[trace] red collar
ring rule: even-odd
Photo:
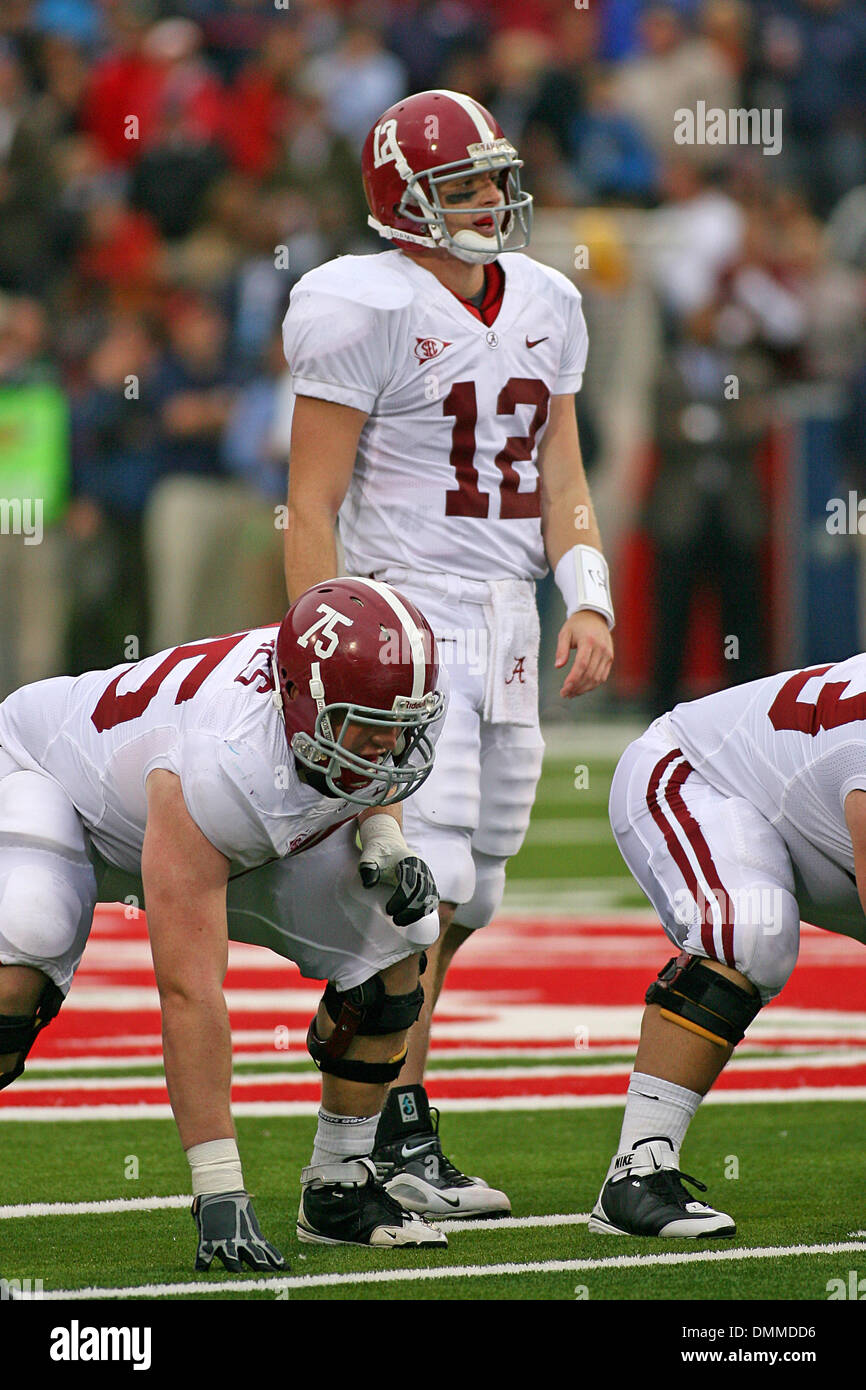
[[[505,285],[505,273],[497,261],[485,266],[485,293],[480,308],[468,300],[452,291],[465,308],[489,327],[493,324],[501,308]]]

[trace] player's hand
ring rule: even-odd
[[[386,904],[386,911],[397,927],[407,927],[436,910],[440,899],[430,867],[416,855],[409,855],[401,860],[396,868],[396,889]]]
[[[613,661],[613,642],[605,617],[593,610],[581,610],[567,619],[559,633],[554,667],[559,669],[566,665],[571,650],[577,653],[560,691],[562,697],[569,698],[589,692],[606,681]]]
[[[280,1251],[265,1239],[258,1224],[250,1196],[244,1191],[199,1196],[193,1201],[192,1211],[199,1237],[195,1267],[196,1271],[209,1270],[215,1256],[228,1271],[240,1273],[244,1264],[254,1270],[262,1272],[287,1268],[286,1261]]]

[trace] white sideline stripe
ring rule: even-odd
[[[25,1219],[47,1216],[64,1216],[101,1215],[139,1211],[182,1209],[189,1207],[193,1200],[191,1195],[122,1199],[107,1199],[95,1201],[22,1204],[0,1207],[0,1220]],[[435,1222],[450,1233],[458,1232],[569,1226],[589,1223],[589,1213],[568,1214],[563,1213],[519,1218],[503,1217],[486,1220],[470,1219],[462,1220],[442,1219]]]
[[[613,1257],[596,1259],[539,1261],[500,1264],[371,1271],[343,1274],[336,1273],[256,1280],[231,1280],[208,1285],[202,1282],[159,1284],[114,1288],[95,1287],[41,1292],[40,1300],[87,1299],[120,1299],[210,1293],[219,1297],[227,1292],[263,1291],[267,1293],[286,1290],[345,1285],[422,1281],[446,1279],[592,1271],[602,1269],[617,1269],[784,1258],[829,1254],[859,1253],[866,1250],[866,1243],[849,1241],[809,1245],[761,1247]]]
[[[487,1080],[492,1082],[517,1079],[540,1080],[629,1075],[633,1065],[631,1059],[618,1062],[587,1064],[571,1068],[544,1065],[508,1066],[483,1068],[461,1067],[434,1071],[430,1074],[440,1081]],[[72,1090],[93,1091],[127,1089],[156,1090],[165,1088],[164,1076],[131,1074],[127,1076],[97,1077],[63,1077],[18,1081],[16,1093],[51,1090],[60,1093]],[[734,1059],[728,1064],[727,1073],[762,1071],[786,1072],[796,1069],[820,1069],[862,1066],[866,1060],[866,1049],[836,1055],[829,1053],[808,1056]],[[234,1073],[231,1084],[236,1088],[264,1085],[306,1086],[319,1079],[311,1063],[307,1070]]]
[[[104,1215],[121,1212],[146,1211],[189,1207],[193,1199],[189,1196],[177,1196],[123,1199],[108,1199],[96,1201],[22,1204],[0,1207],[0,1220],[54,1216]]]
[[[4,1106],[0,1101],[0,1121],[63,1122],[172,1119],[172,1113],[169,1104],[118,1104],[71,1106]],[[558,1110],[575,1110],[624,1107],[625,1089],[618,1093],[581,1096],[564,1095],[490,1097],[448,1099],[442,1102],[447,1114],[464,1112],[483,1113]],[[712,1092],[703,1100],[702,1105],[837,1101],[866,1102],[866,1086],[782,1088],[737,1090]],[[267,1118],[313,1117],[318,1115],[319,1101],[241,1101],[232,1105],[232,1113],[238,1117]]]
[[[499,1055],[512,1061],[516,1056],[539,1062],[557,1058],[573,1058],[578,1050],[573,1046],[543,1046],[510,1049],[458,1048],[431,1052],[430,1069],[438,1079],[466,1073],[445,1063],[467,1060],[493,1060]],[[135,1080],[141,1068],[162,1067],[162,1052],[149,1056],[110,1057],[91,1054],[80,1058],[30,1059],[27,1064],[27,1077],[43,1073],[101,1070],[123,1072]],[[846,1064],[845,1058],[866,1060],[866,1044],[845,1048],[837,1044],[776,1043],[753,1039],[747,1046],[760,1052],[776,1051],[782,1046],[791,1064],[810,1057],[824,1059],[812,1065]],[[312,1066],[306,1047],[297,1047],[276,1053],[273,1047],[266,1052],[235,1052],[232,1059],[235,1064],[281,1065],[283,1061],[304,1062]],[[632,1065],[635,1044],[625,1042],[619,1046],[599,1046],[583,1051],[581,1055],[602,1058],[626,1056]],[[728,1066],[760,1061],[760,1056],[736,1058]],[[529,1075],[534,1073],[531,1066],[525,1069]],[[559,1067],[556,1074],[564,1073]],[[767,1058],[766,1065],[773,1059]]]

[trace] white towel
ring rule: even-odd
[[[483,716],[488,722],[531,726],[536,722],[538,706],[538,661],[540,629],[533,582],[524,580],[510,579],[489,582],[490,599],[484,607],[489,643]]]

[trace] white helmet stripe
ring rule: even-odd
[[[446,89],[432,89],[438,94],[452,99],[469,115],[476,127],[481,142],[488,143],[493,142],[496,138],[495,132],[489,125],[478,104],[471,98],[463,94]]]
[[[386,585],[378,581],[364,578],[353,578],[353,582],[365,585],[376,591],[392,609],[399,620],[408,639],[413,665],[413,682],[411,698],[420,699],[424,694],[427,655],[425,649],[422,633],[404,605],[393,591]]]

